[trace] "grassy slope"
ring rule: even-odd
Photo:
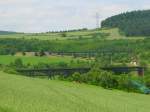
[[[126,37],[125,35],[121,35],[119,32],[119,29],[117,28],[114,28],[110,29],[102,29],[101,32],[104,33],[109,33],[110,34],[108,38],[109,39],[143,39],[146,37]]]
[[[110,34],[109,38],[116,39],[124,37],[120,35],[118,31],[118,29],[114,28],[114,29],[94,30],[81,31],[71,32],[66,33],[67,35],[67,37],[61,37],[61,33],[54,33],[38,34],[39,35],[31,34],[16,34],[4,35],[0,35],[0,38],[21,38],[32,39],[30,38],[45,40],[54,40],[58,39],[61,40],[72,39],[79,38],[79,36],[83,36],[85,38],[92,38],[89,36],[88,35],[96,33],[110,33]]]
[[[37,35],[33,34],[12,34],[4,35],[0,35],[0,38],[23,38],[30,39],[35,38],[33,39],[48,40],[57,40],[55,39],[61,40],[72,39],[79,38],[79,36],[84,36],[84,38],[90,38],[90,36],[87,36],[87,35],[95,33],[99,33],[101,31],[96,31],[91,30],[87,31],[82,31],[70,32],[66,33],[67,35],[67,37],[63,37],[62,38],[61,33],[54,33],[40,34]]]
[[[86,59],[76,58],[74,58],[70,56],[56,56],[42,57],[28,56],[14,56],[4,55],[0,55],[0,64],[2,64],[6,65],[11,63],[15,61],[15,59],[19,58],[22,59],[24,64],[29,64],[27,63],[33,64],[44,63],[48,63],[52,64],[55,63],[53,64],[61,62],[69,63],[73,60],[75,62],[79,61],[77,60],[83,61],[87,61]]]
[[[149,110],[150,96],[132,93],[127,93],[115,90],[111,91],[112,90],[106,90],[99,87],[82,84],[78,84],[74,83],[58,81],[53,80],[53,81],[48,80],[44,79],[37,79],[29,78],[21,76],[10,75],[2,72],[0,72],[0,112],[148,112]]]
[[[82,36],[84,38],[91,38],[91,36],[87,36],[95,33],[108,33],[111,35],[106,39],[133,39],[133,37],[129,37],[127,38],[126,36],[120,35],[119,30],[118,28],[114,28],[112,29],[104,29],[98,30],[98,29],[83,31],[69,32],[65,33],[67,34],[67,37],[63,37],[62,38],[61,33],[50,33],[34,34],[14,34],[4,35],[0,35],[0,38],[22,38],[31,39],[35,38],[33,39],[48,40],[61,40],[72,39],[79,38],[79,36]],[[143,39],[143,37],[134,37],[134,39]]]
[[[113,29],[103,29],[102,32],[105,33],[109,33],[109,38],[112,39],[122,39],[127,38],[125,36],[121,35],[120,36],[119,29],[115,28]]]
[[[87,35],[95,33],[97,33],[100,31],[87,30],[89,31],[82,31],[70,32],[66,33],[67,35],[67,37],[62,37],[61,34],[63,33],[50,33],[36,34],[16,34],[4,35],[0,35],[0,38],[23,38],[30,39],[34,38],[34,39],[49,40],[57,40],[55,39],[63,40],[75,38],[77,38],[81,35],[87,37],[89,37]]]

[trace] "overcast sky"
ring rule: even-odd
[[[95,17],[98,12],[100,16],[100,20],[102,20],[110,16],[124,12],[133,10],[146,9],[150,9],[150,0],[0,0],[0,30],[6,30],[24,32],[41,32],[57,30],[61,30],[74,29],[86,27],[89,28],[94,28],[96,25],[96,20]]]

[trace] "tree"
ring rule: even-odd
[[[63,37],[67,37],[67,35],[64,31],[61,35]]]
[[[26,52],[22,52],[22,55],[25,56],[26,54]]]
[[[150,24],[150,10],[144,10],[142,11],[134,11],[120,14],[106,19],[107,20],[102,21],[102,27],[105,28],[105,27],[110,28],[115,28],[113,27],[119,28],[120,32],[122,32],[127,36],[150,36],[150,30],[149,32]]]
[[[45,53],[42,49],[39,53],[39,54],[41,57],[46,55],[45,54]]]
[[[35,52],[35,56],[39,56],[37,52]]]
[[[81,75],[81,74],[77,72],[73,74],[72,77],[73,81],[80,82],[82,82]]]
[[[22,68],[23,66],[23,61],[19,58],[15,59],[15,60],[13,64],[14,66],[18,68]]]
[[[63,62],[59,62],[58,65],[60,67],[67,67],[69,65],[67,63]]]
[[[148,62],[146,61],[141,60],[140,62],[140,66],[145,67],[149,66],[148,65]]]

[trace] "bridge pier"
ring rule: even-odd
[[[138,75],[140,76],[144,76],[144,73],[145,69],[143,68],[139,68],[138,71]]]

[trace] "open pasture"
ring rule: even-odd
[[[17,59],[19,58],[24,62],[22,63],[26,65],[27,64],[35,65],[40,63],[51,64],[56,64],[62,62],[66,63],[70,63],[72,61],[75,63],[79,62],[78,61],[82,62],[86,62],[90,60],[88,60],[83,58],[74,58],[70,56],[46,56],[42,57],[30,56],[16,56],[4,55],[0,55],[0,64],[5,65],[7,65],[13,62]]]
[[[13,75],[8,74],[1,72],[0,73],[0,112],[148,112],[149,110],[150,96],[133,93],[128,93],[116,90],[106,90],[100,87],[83,84],[66,82],[54,80],[39,79]]]
[[[110,39],[108,40],[113,39],[142,39],[145,37],[136,37],[138,38],[134,37],[135,38],[131,37],[127,37],[123,35],[122,36],[119,32],[119,29],[118,28],[114,28],[110,29],[104,28],[106,29],[95,29],[91,30],[79,31],[74,31],[62,33],[63,32],[57,33],[50,33],[52,32],[44,33],[20,33],[12,34],[4,35],[0,35],[0,38],[14,38],[19,39],[17,38],[21,39],[19,38],[27,39],[31,39],[48,40],[53,40],[55,41],[60,40],[77,39],[93,39],[95,37],[101,39]],[[62,35],[65,34],[65,36]]]

